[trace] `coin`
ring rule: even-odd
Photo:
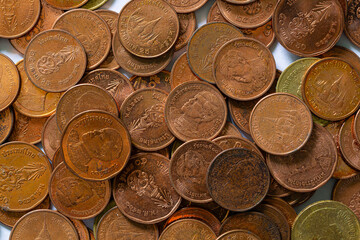
[[[146,151],[156,151],[164,148],[171,144],[175,139],[171,132],[169,130],[165,122],[164,115],[165,102],[168,94],[165,92],[155,88],[146,88],[138,90],[125,99],[121,107],[120,114],[122,120],[129,131],[132,143],[137,148]]]
[[[292,207],[300,206],[302,204],[306,202],[314,195],[315,191],[313,191],[311,192],[302,193],[298,192],[293,192],[288,196],[287,196],[282,199],[289,203]]]
[[[153,153],[157,153],[166,157],[167,158],[171,157],[170,156],[169,150],[168,148],[164,148],[156,151],[150,151]],[[134,155],[140,153],[144,153],[144,151],[136,148],[137,147],[132,146],[132,150],[131,154]]]
[[[235,148],[244,148],[249,150],[257,154],[262,157],[262,155],[261,151],[257,148],[255,144],[254,144],[250,141],[249,140],[242,137],[236,136],[224,136],[216,138],[213,140],[211,140],[217,144],[224,150]]]
[[[90,240],[96,240],[94,234],[92,230],[88,229],[90,236]]]
[[[175,88],[169,95],[165,104],[165,120],[171,132],[179,139],[183,141],[187,141],[193,139],[211,139],[218,135],[226,123],[227,111],[226,104],[222,95],[216,88],[207,83],[198,81],[190,81],[182,84]]]
[[[41,11],[41,7],[40,0],[13,0],[9,1],[2,1],[1,6],[2,4],[0,19],[0,38],[17,38],[22,36],[31,30],[35,25],[38,21]]]
[[[58,128],[55,115],[49,117],[43,127],[42,132],[41,140],[42,146],[46,154],[49,158],[49,159],[53,159],[55,153],[60,146],[61,138],[61,133]]]
[[[339,139],[340,148],[346,163],[356,170],[360,171],[360,145],[353,137],[351,131],[351,127],[352,121],[354,118],[353,116],[351,117],[345,121],[340,130]]]
[[[280,185],[271,175],[270,180],[270,185],[269,190],[267,194],[267,196],[274,197],[285,197],[290,195],[291,193],[292,195],[292,191],[289,190]]]
[[[109,0],[88,0],[88,2],[84,5],[81,7],[83,8],[91,10],[94,10],[99,8],[107,2]]]
[[[266,93],[270,88],[275,78],[276,70],[275,61],[269,49],[260,42],[256,40],[247,38],[238,38],[225,43],[216,53],[212,68],[214,80],[217,86],[224,94],[233,99],[245,101],[255,99]]]
[[[80,240],[90,240],[90,235],[88,230],[86,226],[81,220],[73,219],[70,218],[69,220],[71,221],[75,228],[79,236]]]
[[[245,29],[240,29],[243,33],[245,37],[252,38],[257,40],[264,44],[265,46],[269,48],[271,46],[275,39],[275,34],[272,27],[272,20],[269,21],[263,25],[256,28],[249,29],[243,28]]]
[[[9,59],[6,55],[0,54],[0,111],[2,111],[12,104],[12,103],[16,98],[19,92],[20,84],[20,77],[17,69],[15,65],[10,58]]]
[[[0,144],[2,144],[9,136],[10,135],[14,125],[14,113],[11,108],[6,108],[6,109],[0,112]]]
[[[250,128],[249,123],[251,111],[259,100],[257,99],[250,101],[237,101],[229,98],[228,101],[228,106],[231,117],[236,125],[237,126],[243,131],[248,134],[250,134]]]
[[[216,239],[218,240],[233,240],[238,239],[255,240],[260,240],[260,238],[256,236],[256,235],[249,231],[243,230],[235,230],[224,233]]]
[[[357,110],[360,105],[360,77],[356,70],[348,63],[340,59],[334,58],[325,58],[313,64],[308,70],[303,79],[302,86],[302,94],[305,102],[312,112],[321,118],[332,121],[342,120],[351,115]]]
[[[346,61],[352,65],[359,73],[360,71],[360,58],[352,51],[346,48],[339,46],[335,46],[332,48],[318,57],[334,57],[342,59]]]
[[[222,15],[218,6],[217,1],[215,1],[211,7],[208,13],[207,19],[207,23],[214,22],[224,22],[228,23],[228,22]]]
[[[25,54],[25,51],[27,46],[33,37],[40,33],[40,32],[51,29],[52,26],[56,19],[62,14],[63,14],[63,11],[54,8],[47,4],[45,0],[41,0],[41,10],[39,20],[38,20],[36,25],[27,33],[23,36],[18,38],[11,39],[10,42],[13,47],[22,54]]]
[[[107,24],[100,16],[93,12],[89,10],[83,9],[75,9],[67,12],[60,16],[53,25],[53,29],[61,29],[66,31],[78,38],[85,50],[87,57],[87,70],[92,70],[99,66],[106,58],[108,56],[111,46],[111,33],[109,28]]]
[[[311,115],[309,110],[303,102],[293,95],[285,93],[276,93],[274,94],[270,94],[259,101],[251,112],[250,121],[250,132],[254,140],[260,148],[269,153],[277,155],[286,155],[296,151],[302,147],[306,143],[310,136],[313,126]]]
[[[10,240],[23,239],[56,239],[54,240],[66,239],[79,240],[79,238],[75,228],[71,222],[65,217],[59,213],[55,211],[49,210],[37,210],[29,213],[23,216],[16,224],[12,230],[10,234]]]
[[[61,92],[76,84],[81,78],[85,71],[86,65],[86,55],[83,47],[79,41],[75,37],[64,31],[60,30],[48,30],[38,34],[32,39],[27,48],[25,53],[24,64],[25,71],[30,80],[34,85],[43,90],[49,92]]]
[[[325,2],[321,0],[314,0],[305,5],[299,1],[280,0],[275,10],[273,18],[273,26],[276,37],[282,46],[290,52],[299,56],[306,57],[317,56],[327,51],[333,47],[339,39],[344,27],[344,17],[342,8],[338,1],[334,0],[327,1]]]
[[[359,110],[356,115],[354,119],[353,127],[354,131],[355,138],[359,144],[360,142],[360,110]]]
[[[67,10],[79,7],[85,4],[89,0],[68,0],[64,1],[54,0],[45,0],[47,3],[54,7],[58,9]]]
[[[52,164],[54,170],[61,162],[64,162],[64,158],[63,153],[61,147],[59,147],[55,153],[52,159]]]
[[[172,155],[170,165],[170,180],[172,185],[181,196],[187,200],[197,203],[205,203],[213,201],[207,189],[206,180],[206,176],[209,165],[218,154],[222,152],[222,148],[215,143],[208,140],[191,140],[181,145]]]
[[[19,112],[27,116],[32,117],[48,117],[52,115],[56,111],[56,107],[63,93],[52,93],[44,91],[33,84],[29,79],[26,73],[24,67],[24,63],[22,59],[21,61],[16,64],[20,75],[20,80],[21,84],[19,93],[16,99],[13,103],[13,107]]]
[[[242,138],[242,136],[240,132],[236,127],[235,125],[228,121],[225,124],[224,128],[222,130],[217,137],[218,138],[224,136],[237,136]]]
[[[242,5],[243,4],[248,4],[253,2],[257,0],[225,0],[225,1],[230,3]]]
[[[179,85],[185,82],[191,81],[195,81],[199,80],[195,74],[191,70],[187,60],[186,52],[185,52],[177,59],[173,65],[170,76],[170,80],[171,90],[172,90]]]
[[[113,207],[102,217],[98,225],[96,233],[96,240],[108,240],[119,239],[123,238],[134,239],[139,238],[149,240],[157,240],[158,236],[158,230],[156,226],[157,225],[147,224],[148,225],[136,223],[130,220],[123,215],[117,207]]]
[[[121,42],[125,49],[136,56],[144,58],[153,58],[161,56],[170,50],[174,45],[179,35],[179,20],[177,15],[173,8],[166,2],[162,0],[151,0],[147,1],[139,0],[134,0],[127,3],[120,12],[118,23],[118,31]]]
[[[266,160],[272,176],[276,179],[279,184],[288,189],[297,192],[308,192],[316,190],[327,182],[331,177],[335,169],[337,161],[337,150],[331,134],[324,128],[314,123],[314,128],[310,138],[303,148],[287,156],[277,156],[269,154],[267,155]]]
[[[360,238],[360,224],[355,214],[347,207],[341,203],[329,200],[327,201],[320,201],[309,206],[302,211],[296,219],[292,231],[291,239],[295,240],[304,239],[322,239],[320,238],[331,240],[345,239],[350,240],[356,240]]]
[[[111,178],[117,175],[125,166],[130,155],[131,145],[129,133],[121,121],[113,115],[102,111],[94,110],[80,113],[73,118],[68,124],[63,133],[62,142],[62,149],[66,165],[78,176],[86,180],[103,181]]]
[[[212,229],[209,226],[202,222],[198,220],[192,219],[183,219],[175,222],[168,226],[162,233],[159,238],[159,240],[169,240],[173,239],[180,240],[187,240],[192,239],[201,240],[215,240],[216,236]]]
[[[169,93],[171,92],[170,79],[170,72],[164,70],[156,74],[149,76],[145,77],[139,76],[133,76],[129,79],[135,90],[137,90],[147,88],[157,88]]]
[[[61,162],[53,172],[49,184],[49,195],[53,204],[59,212],[70,218],[79,219],[88,219],[93,217],[100,213],[105,208],[109,201],[111,196],[111,190],[110,181],[102,181],[98,182],[92,181],[87,181],[76,176],[66,167],[65,163]]]
[[[207,1],[208,0],[192,0],[188,1],[176,0],[164,0],[167,2],[172,6],[177,13],[189,13],[194,12],[202,7]]]
[[[179,36],[175,44],[175,51],[179,51],[181,49],[186,46],[189,40],[196,28],[196,17],[194,12],[190,12],[192,13],[179,13],[178,15],[180,27],[179,32]]]
[[[117,208],[116,205],[115,201],[112,198],[110,201],[103,211],[95,217],[93,227],[94,235],[97,235],[97,229],[99,225],[99,223],[102,217],[109,212],[110,212],[111,209],[115,207],[116,208]],[[120,212],[118,209],[117,211],[120,213]],[[107,224],[106,226],[108,226]]]
[[[22,142],[11,142],[0,146],[1,159],[0,160],[0,167],[2,173],[0,195],[0,208],[7,211],[27,211],[39,205],[45,198],[48,192],[48,183],[51,173],[51,166],[48,159],[38,147]]]
[[[216,83],[212,72],[212,66],[214,61],[215,55],[222,45],[229,41],[233,39],[242,37],[243,35],[240,30],[229,24],[218,22],[206,24],[197,29],[189,41],[187,49],[187,56],[190,68],[193,72],[201,79],[211,83]]]
[[[265,198],[263,202],[271,205],[275,207],[281,211],[287,219],[288,223],[289,223],[290,227],[292,227],[297,216],[297,214],[292,206],[280,198],[276,198],[273,197],[269,198]]]
[[[354,44],[359,47],[360,45],[360,39],[358,35],[359,33],[358,29],[360,24],[359,16],[358,14],[358,10],[356,10],[360,7],[360,3],[359,1],[349,0],[351,1],[347,1],[348,9],[347,14],[345,18],[345,28],[344,28],[346,35],[350,41]]]
[[[116,103],[112,96],[107,91],[102,88],[92,84],[81,84],[73,87],[66,91],[60,100],[56,110],[56,121],[60,131],[63,132],[65,128],[71,119],[78,114],[85,111],[90,110],[101,110],[112,114],[118,117],[118,108]]]

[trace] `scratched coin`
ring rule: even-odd
[[[351,130],[351,125],[354,118],[353,116],[351,117],[345,121],[340,130],[339,137],[339,142],[341,151],[346,162],[348,164],[353,168],[356,170],[360,171],[360,145],[352,135]]]
[[[56,151],[57,151],[60,146],[61,138],[62,135],[58,127],[56,120],[56,115],[52,115],[54,116],[49,117],[43,126],[41,140],[42,146],[47,156],[52,160]]]
[[[0,112],[0,144],[1,144],[8,138],[10,134],[13,129],[14,123],[14,113],[11,108],[6,108],[6,109]]]
[[[79,7],[85,4],[89,0],[68,0],[64,1],[54,0],[45,0],[47,3],[54,7],[58,9],[67,10]]]
[[[15,64],[13,63],[11,59],[6,56],[7,55],[0,54],[0,111],[4,110],[5,109],[12,104],[12,103],[16,98],[19,92],[20,86],[20,77],[17,69]]]

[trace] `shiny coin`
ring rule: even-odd
[[[173,239],[180,240],[187,240],[191,239],[202,240],[213,240],[217,239],[215,234],[209,226],[202,222],[197,220],[191,219],[184,219],[175,222],[167,227],[163,232],[159,238],[159,240],[169,240]]]

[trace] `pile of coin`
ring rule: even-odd
[[[354,44],[359,45],[356,10],[359,1],[317,0],[305,1],[287,0],[218,0],[213,2],[206,24],[196,29],[195,11],[203,6],[208,0],[188,1],[166,0],[131,0],[118,13],[103,9],[93,11],[107,1],[89,0],[58,1],[54,0],[0,0],[0,37],[7,39],[25,57],[15,65],[6,55],[0,55],[0,222],[12,228],[10,239],[64,239],[221,240],[240,239],[269,240],[332,239],[360,239],[360,58],[350,50],[335,45],[344,30]],[[339,179],[333,193],[333,200],[317,202],[307,207],[297,216],[293,207],[304,203],[332,177]],[[282,72],[278,71],[270,47],[276,38],[287,51],[305,58],[295,61]],[[176,53],[185,50],[172,65],[171,72],[165,70]],[[88,229],[82,220],[95,218],[92,230]],[[34,145],[41,142],[44,152]],[[57,211],[49,210],[52,204]]]

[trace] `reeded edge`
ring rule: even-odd
[[[189,38],[187,38],[187,41],[178,46],[176,45],[177,41],[175,43],[174,47],[174,51],[176,52],[182,49],[187,46],[188,43],[192,35],[193,34],[191,34]],[[186,14],[192,15],[192,17],[194,20],[194,26],[191,31],[191,33],[192,33],[196,30],[197,26],[197,21],[196,16],[194,12],[191,12],[187,13],[183,13]],[[179,29],[179,33],[178,40],[180,36],[180,31]],[[180,23],[180,18],[179,20],[179,25]]]
[[[8,104],[4,105],[2,108],[0,104],[0,111],[2,111],[6,109],[7,108],[12,105],[12,104],[16,99],[19,94],[20,90],[20,75],[16,65],[7,55],[0,53],[0,58],[3,57],[9,61],[10,65],[12,64],[15,68],[16,70],[16,76],[13,76],[18,79],[16,80],[15,80],[17,84],[17,90],[15,96],[12,97],[12,100],[9,101]]]
[[[83,2],[79,4],[75,5],[71,7],[65,7],[55,6],[49,3],[48,0],[45,0],[48,5],[56,9],[65,10],[69,10],[80,7],[88,2],[90,0],[83,0]]]
[[[360,124],[360,111],[359,109],[356,115],[355,114],[354,122],[353,127],[354,125],[354,131],[355,139],[356,139],[359,144],[360,142],[360,129],[358,129],[358,125],[355,123],[359,122]]]
[[[2,142],[0,139],[0,145],[6,141],[11,134],[13,130],[15,122],[15,116],[14,111],[13,111],[11,106],[9,106],[10,116],[11,119],[10,130],[3,139]],[[6,111],[6,109],[5,109],[1,111]]]
[[[108,0],[103,0],[103,1],[99,3],[92,6],[93,7],[86,8],[85,4],[86,5],[87,3],[84,4],[84,5],[83,4],[81,8],[91,10],[95,10],[99,8],[105,4]]]
[[[248,230],[242,229],[236,229],[238,230],[234,230],[228,231],[222,234],[215,239],[218,240],[223,240],[224,237],[233,233],[245,233],[252,236],[252,237],[257,239],[260,240],[261,240],[257,235],[252,232]]]
[[[339,132],[339,144],[341,153],[343,157],[345,163],[347,164],[356,171],[360,171],[360,163],[359,165],[355,165],[351,160],[351,159],[348,158],[348,154],[343,154],[346,152],[343,145],[344,145],[342,140],[341,140],[345,130],[345,126],[348,120],[349,121],[353,121],[351,120],[355,117],[352,116],[346,120],[342,125]],[[353,137],[351,134],[350,137]],[[351,124],[350,122],[349,124]]]

